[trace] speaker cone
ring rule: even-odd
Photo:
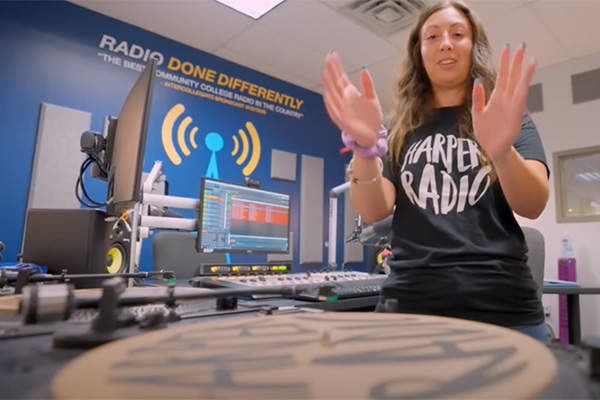
[[[111,274],[115,274],[125,270],[127,262],[127,258],[125,250],[123,246],[118,243],[114,243],[108,250],[106,256],[106,268],[107,272]]]

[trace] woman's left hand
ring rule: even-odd
[[[535,71],[535,61],[528,63],[523,70],[522,66],[526,44],[522,43],[515,52],[513,61],[509,71],[510,51],[508,44],[502,50],[499,70],[494,89],[486,106],[485,103],[485,91],[482,83],[476,80],[473,88],[472,117],[474,134],[480,145],[494,164],[500,164],[509,154],[512,146],[520,132],[529,86]]]

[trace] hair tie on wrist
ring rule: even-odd
[[[387,130],[384,125],[381,125],[378,134],[378,138],[375,144],[368,148],[362,147],[357,144],[349,135],[342,131],[341,137],[344,144],[348,150],[343,152],[351,151],[365,158],[371,158],[380,157],[387,153],[388,148],[387,141]]]

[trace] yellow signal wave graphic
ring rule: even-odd
[[[173,139],[173,133],[176,121],[185,111],[185,107],[179,103],[172,107],[167,113],[163,121],[161,132],[161,137],[164,150],[171,162],[175,165],[181,165],[182,159],[175,147]],[[185,135],[188,128],[193,121],[191,117],[186,116],[179,125],[177,129],[177,143],[184,156],[188,156],[192,153],[187,145]],[[189,135],[189,139],[191,146],[195,149],[198,147],[195,140],[195,135],[198,131],[198,127],[193,127]]]
[[[250,158],[247,164],[243,167],[242,171],[243,175],[248,176],[254,171],[260,159],[261,151],[261,145],[258,133],[254,125],[250,122],[246,122],[245,126],[248,134],[243,129],[237,130],[241,140],[241,152],[236,161],[237,165],[242,165],[246,160],[250,152],[250,146],[252,150]],[[240,143],[235,135],[232,137],[234,144],[234,148],[231,154],[234,158],[240,150]],[[249,134],[252,145],[251,147],[248,139],[248,135]]]

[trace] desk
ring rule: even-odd
[[[254,300],[240,300],[238,304],[245,309],[254,309],[267,306],[278,307],[291,306],[318,309],[325,311],[374,311],[379,299],[379,295],[342,299],[330,302],[324,301],[310,301],[298,300],[282,297],[276,297]],[[156,281],[146,279],[144,283],[154,286],[160,286],[165,287],[173,282],[157,280]],[[175,279],[175,286],[190,287],[189,279]]]
[[[567,296],[568,324],[569,338],[569,343],[577,345],[581,344],[581,329],[579,295],[600,295],[600,286],[592,287],[557,287],[552,285],[548,286],[544,285],[543,290],[543,294],[561,294]]]
[[[319,309],[325,311],[373,311],[379,300],[379,296],[367,296],[348,299],[344,299],[333,302],[313,302],[280,298],[272,298],[259,300],[245,301],[240,301],[239,305],[243,309],[248,310],[268,306],[278,307],[283,306],[292,306]],[[579,299],[579,295],[600,295],[600,286],[592,287],[579,287],[565,286],[553,284],[544,284],[543,289],[543,294],[561,294],[567,296],[569,344],[581,344],[581,324]],[[175,283],[176,286],[189,286],[189,279],[178,279]],[[155,284],[159,286],[167,286],[170,282],[165,281],[156,281]]]

